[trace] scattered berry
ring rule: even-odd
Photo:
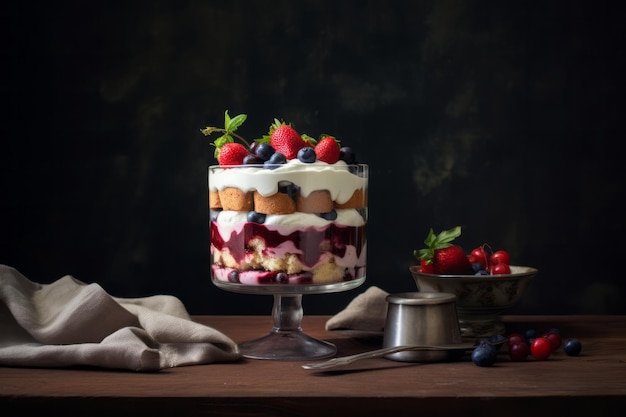
[[[524,343],[526,342],[526,338],[522,334],[518,333],[513,333],[508,336],[507,344],[510,346],[513,344],[517,344]]]
[[[504,343],[508,340],[507,337],[503,335],[498,333],[493,335],[486,340],[493,345],[496,350],[499,350]]]
[[[497,355],[496,351],[492,344],[486,341],[480,341],[478,345],[474,349],[471,354],[471,358],[473,363],[478,366],[485,367],[489,367],[493,365],[496,361]]]
[[[563,348],[565,352],[568,356],[578,356],[582,350],[582,346],[581,341],[575,338],[569,338],[571,339],[567,339],[563,346]]]
[[[515,343],[508,346],[508,353],[511,360],[516,362],[523,361],[527,360],[529,353],[530,353],[528,345],[524,342],[519,343]]]
[[[562,342],[561,338],[559,333],[553,331],[549,331],[543,336],[546,338],[550,341],[552,348],[553,351],[557,349],[561,346]]]
[[[538,337],[534,339],[530,346],[530,350],[533,357],[537,360],[546,360],[550,356],[553,351],[552,344],[548,338],[544,336]]]
[[[320,213],[320,217],[321,217],[326,220],[333,221],[337,219],[337,214],[336,210],[331,210],[333,211],[322,213]]]

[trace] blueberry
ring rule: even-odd
[[[265,222],[266,218],[266,214],[261,213],[254,211],[250,211],[247,216],[247,221],[253,223],[262,224]]]
[[[264,162],[257,156],[253,154],[249,154],[244,157],[243,162],[244,165],[261,164]]]
[[[574,338],[570,338],[564,343],[563,348],[565,352],[568,356],[578,356],[580,353],[582,349],[582,345],[580,341],[578,339]]]
[[[472,268],[475,273],[477,273],[485,270],[483,266],[480,262],[476,262],[472,264]]]
[[[308,146],[301,148],[298,152],[297,157],[301,162],[306,163],[311,163],[315,162],[317,158],[314,149]]]
[[[275,278],[277,283],[280,283],[285,284],[289,283],[289,278],[288,274],[283,272],[279,272],[276,276]]]
[[[331,210],[333,211],[322,213],[320,213],[320,217],[321,217],[326,220],[333,221],[337,219],[337,214],[336,210]]]
[[[282,193],[287,194],[290,198],[294,199],[298,196],[300,188],[296,185],[290,182],[279,183],[278,191]]]
[[[478,366],[485,367],[491,366],[495,363],[497,355],[496,350],[489,342],[485,341],[481,341],[474,349],[471,354],[471,358],[474,364]]]
[[[483,269],[480,270],[474,273],[474,275],[478,276],[482,276],[489,275],[489,272]]]
[[[234,283],[238,283],[239,281],[239,272],[235,270],[233,270],[228,274],[228,278],[229,282]]]
[[[501,334],[494,334],[494,335],[488,338],[487,341],[493,345],[496,351],[499,350],[504,343],[507,339],[507,337]]]
[[[268,143],[261,143],[256,147],[255,151],[256,155],[264,161],[268,161],[275,152],[275,149]]]
[[[344,161],[349,164],[357,163],[356,162],[356,155],[350,147],[346,146],[340,148],[340,154],[339,159]]]
[[[272,154],[272,155],[268,160],[264,162],[265,167],[269,169],[275,169],[278,167],[277,165],[285,164],[287,161],[285,155],[279,152],[276,152]]]

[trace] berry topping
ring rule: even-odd
[[[268,160],[264,162],[265,167],[269,169],[273,169],[277,168],[277,165],[284,164],[288,161],[285,155],[279,152],[275,152]]]
[[[264,161],[265,161],[269,160],[271,156],[275,153],[275,149],[268,143],[262,143],[254,142],[258,144],[256,147],[255,151],[256,155]]]
[[[251,154],[245,146],[239,143],[233,143],[225,143],[219,150],[218,161],[220,165],[240,165],[244,163],[244,159]]]
[[[324,136],[315,146],[314,150],[318,160],[331,164],[336,163],[339,159],[341,150],[337,141],[334,137],[330,136]]]
[[[347,164],[351,164],[356,163],[356,155],[353,151],[351,147],[345,146],[340,148],[340,154],[339,159],[347,163]]]
[[[317,157],[314,149],[310,147],[307,146],[299,150],[297,156],[298,160],[299,160],[304,163],[312,163],[316,161]]]
[[[302,138],[300,135],[291,125],[275,120],[275,122],[270,129],[270,144],[276,152],[282,153],[288,160],[297,158],[298,151],[308,145]]]
[[[244,157],[243,162],[244,165],[261,164],[263,163],[263,160],[256,155],[252,154],[249,154]]]
[[[235,132],[247,119],[247,114],[240,114],[231,118],[226,110],[224,116],[224,128],[209,126],[200,130],[206,137],[216,133],[221,135],[212,144],[215,148],[214,156],[220,165],[263,164],[275,158],[270,164],[281,164],[296,158],[304,163],[312,163],[319,160],[331,164],[341,160],[349,164],[357,164],[355,154],[350,147],[339,147],[339,141],[334,137],[322,134],[320,142],[305,134],[301,134],[290,124],[274,119],[267,133],[250,144],[241,136]],[[242,144],[235,144],[235,139],[239,140]]]

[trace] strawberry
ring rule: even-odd
[[[330,136],[325,136],[316,144],[314,149],[318,160],[331,164],[335,163],[339,160],[340,152],[340,148],[338,143],[334,137]]]
[[[229,142],[231,143],[226,143],[219,148],[218,161],[219,165],[239,165],[243,164],[244,157],[250,154],[249,150],[243,145],[239,143],[233,142]]]
[[[423,272],[430,272],[430,266],[432,266],[432,273],[441,274],[473,274],[472,267],[467,256],[461,247],[451,243],[456,237],[460,236],[461,232],[460,225],[452,229],[443,231],[436,236],[431,228],[424,242],[427,248],[414,251],[414,256],[420,260]]]
[[[289,160],[297,158],[297,154],[300,149],[308,145],[302,138],[298,132],[290,125],[275,120],[275,122],[270,129],[270,144],[274,149],[277,152],[282,154]]]

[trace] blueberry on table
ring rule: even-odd
[[[471,358],[473,363],[478,366],[485,367],[490,367],[495,363],[497,355],[496,350],[489,342],[485,341],[481,341],[474,349],[471,354]]]
[[[570,356],[578,356],[582,350],[582,346],[581,341],[575,338],[570,338],[564,343],[563,348],[566,354]]]

